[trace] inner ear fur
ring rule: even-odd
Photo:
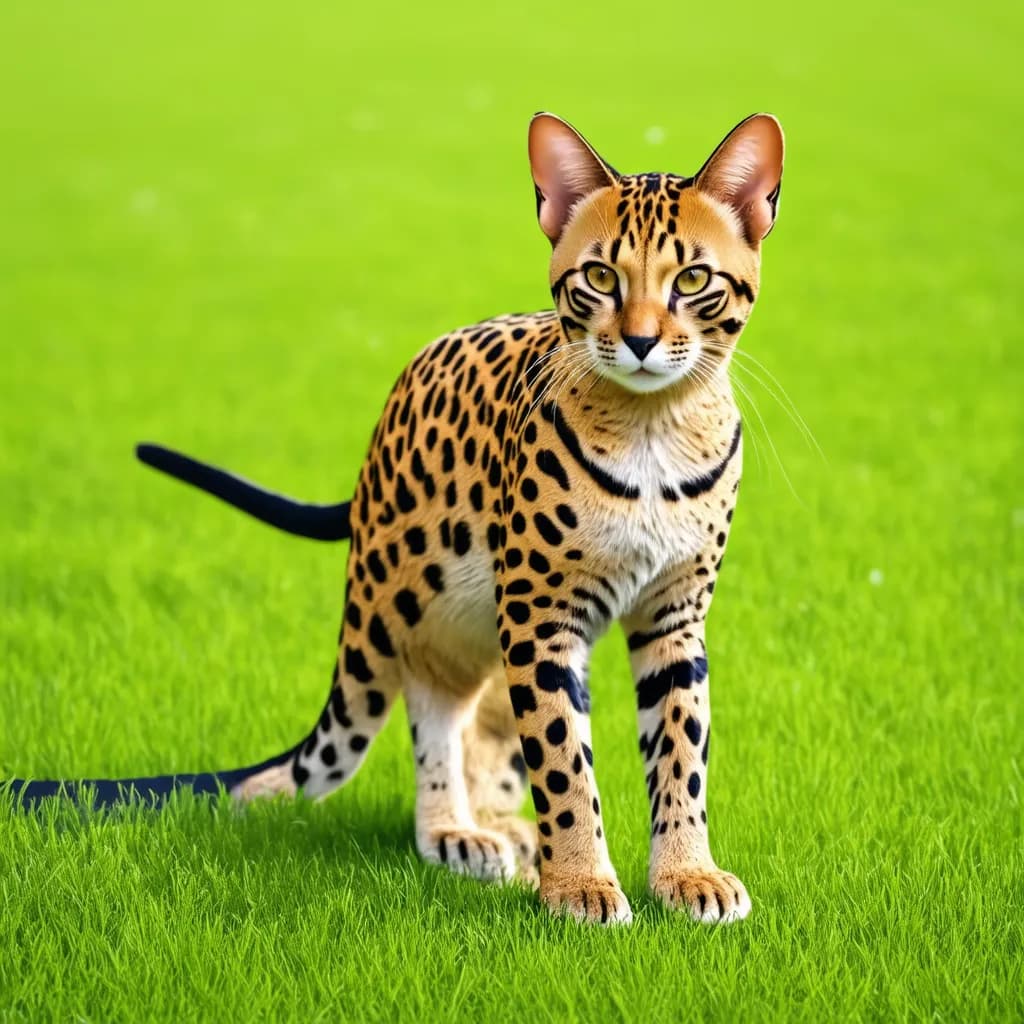
[[[575,205],[593,191],[614,184],[619,176],[571,125],[555,115],[543,112],[535,115],[530,123],[528,144],[531,169],[536,191],[538,220],[542,229],[554,246],[561,235]]]
[[[778,120],[770,114],[758,113],[747,118],[733,129],[719,145],[695,177],[695,187],[731,207],[739,217],[747,240],[752,245],[756,245],[770,232],[776,216],[783,168],[784,136]]]

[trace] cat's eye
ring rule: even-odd
[[[585,269],[585,278],[590,287],[602,294],[612,294],[618,288],[618,281],[616,273],[609,267],[603,264],[591,263]]]
[[[673,288],[680,294],[688,296],[697,294],[703,290],[709,283],[711,276],[709,268],[698,265],[689,267],[678,274],[674,282]]]

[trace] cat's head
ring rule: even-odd
[[[550,279],[556,306],[579,359],[589,356],[598,371],[632,392],[649,393],[683,380],[704,381],[726,363],[751,310],[759,285],[760,243],[774,225],[783,167],[783,133],[777,120],[769,114],[754,114],[731,131],[693,178],[667,174],[619,175],[576,130],[556,116],[541,112],[530,123],[529,148],[540,226],[553,244]]]

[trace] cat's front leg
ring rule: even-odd
[[[728,922],[746,918],[752,904],[741,880],[717,867],[709,847],[707,809],[707,772],[711,723],[708,667],[701,597],[694,587],[684,583],[676,587],[662,588],[643,611],[624,619],[636,689],[641,751],[644,761],[651,808],[651,846],[649,880],[651,891],[671,908],[687,910],[694,919],[708,923]]]
[[[499,624],[512,705],[528,771],[540,836],[540,892],[543,903],[554,913],[566,913],[578,919],[602,923],[624,923],[631,920],[631,910],[610,862],[594,773],[589,714],[590,700],[585,678],[591,643],[578,635],[580,626],[567,608],[565,614],[551,614],[551,609],[529,607],[514,582],[499,606]]]

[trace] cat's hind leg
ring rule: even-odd
[[[418,676],[406,680],[405,691],[416,765],[416,841],[419,852],[429,862],[445,866],[451,871],[487,881],[505,882],[513,879],[517,872],[515,851],[509,838],[498,830],[481,827],[474,817],[464,772],[463,734],[475,711],[479,692],[458,693],[442,685],[433,684]]]
[[[539,883],[537,828],[536,823],[519,815],[525,799],[527,773],[503,670],[487,678],[473,716],[463,733],[464,769],[473,817],[482,825],[507,836],[514,845],[520,878],[530,884]]]

